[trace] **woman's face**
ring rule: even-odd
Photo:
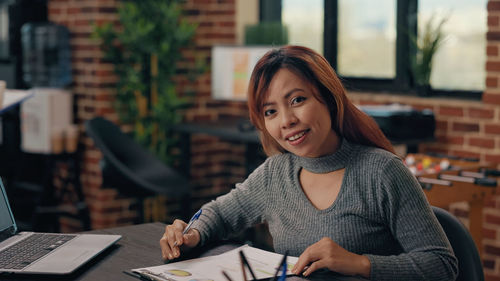
[[[263,111],[265,128],[275,141],[286,150],[299,156],[306,157],[317,157],[333,153],[337,149],[338,137],[332,129],[329,111],[325,104],[322,103],[312,94],[318,90],[307,82],[287,69],[283,68],[276,73],[269,86],[266,99],[264,100]]]

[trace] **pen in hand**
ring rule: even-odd
[[[182,235],[186,234],[189,230],[194,222],[195,221],[199,218],[202,212],[202,209],[201,209],[197,211],[190,220],[188,224],[185,228],[182,233]],[[174,246],[177,246],[177,241],[175,241],[174,244]]]

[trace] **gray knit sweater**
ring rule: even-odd
[[[350,252],[367,255],[371,263],[371,280],[454,280],[458,272],[456,259],[446,236],[431,209],[416,179],[404,165],[400,159],[385,150],[353,144],[343,140],[339,150],[333,154],[318,158],[306,158],[287,153],[270,157],[243,182],[230,192],[203,206],[202,216],[193,226],[201,233],[201,245],[210,240],[225,238],[230,234],[264,221],[268,223],[275,251],[282,254],[287,250],[290,255],[298,256],[309,246],[324,237],[328,237]],[[299,181],[299,172],[301,168],[318,173],[324,173],[345,168],[342,186],[337,198],[329,208],[322,210],[315,209],[302,190]]]

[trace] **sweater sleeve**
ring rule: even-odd
[[[371,280],[455,280],[458,274],[458,263],[447,237],[429,205],[425,196],[417,180],[399,159],[392,158],[381,170],[379,182],[377,200],[378,207],[391,232],[403,250],[403,254],[388,256],[366,255],[371,263]]]
[[[268,158],[265,162],[252,172],[244,182],[236,184],[235,188],[229,192],[202,206],[202,214],[198,220],[194,222],[192,227],[199,231],[201,237],[200,246],[205,244],[209,241],[222,239],[233,233],[237,232],[261,222],[268,198],[268,192],[266,189],[268,185],[270,159]]]

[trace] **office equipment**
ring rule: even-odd
[[[17,233],[17,226],[2,182],[0,179],[0,273],[4,272],[17,273],[58,274],[69,274],[120,239],[121,235],[70,234],[41,233],[27,232],[23,232]],[[42,247],[43,242],[48,243]],[[37,248],[35,252],[33,247]]]
[[[398,104],[393,104],[391,105],[385,105],[359,106],[360,109],[374,119],[387,138],[394,142],[403,142],[414,139],[434,139],[434,132],[436,127],[434,113],[430,110],[424,110],[420,111],[415,109],[410,106]]]
[[[482,264],[477,248],[471,236],[463,224],[458,219],[445,210],[434,206],[432,208],[437,218],[444,230],[458,260],[459,273],[456,281],[484,281],[484,276]]]

